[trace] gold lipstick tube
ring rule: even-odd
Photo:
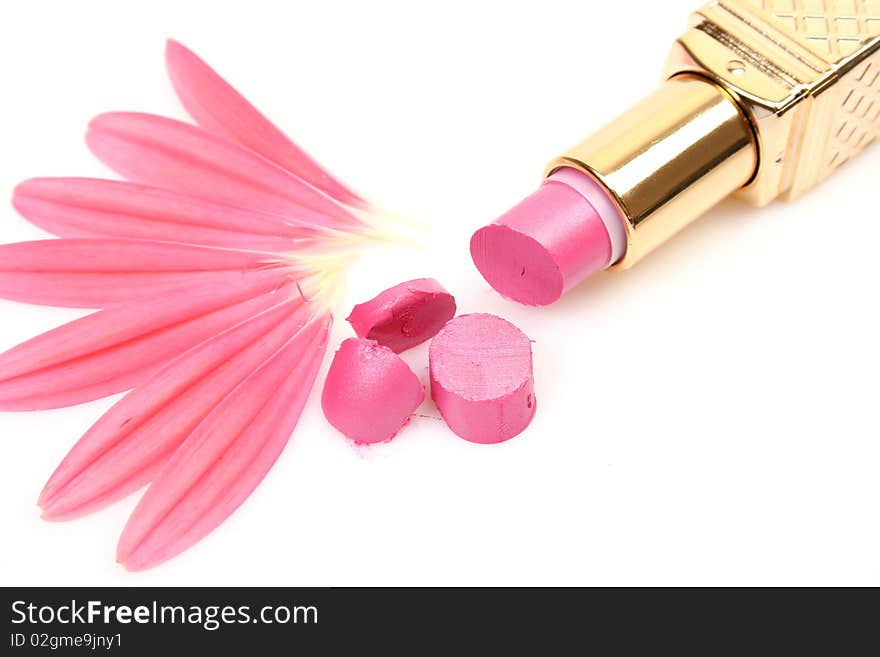
[[[716,0],[693,14],[690,29],[676,41],[666,65],[666,80],[654,94],[550,163],[546,176],[566,165],[591,175],[607,189],[625,221],[627,248],[615,267],[629,267],[732,192],[754,205],[764,205],[776,198],[793,199],[813,187],[880,135],[880,0]]]

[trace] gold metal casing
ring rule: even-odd
[[[561,166],[573,166],[591,174],[611,192],[626,219],[627,249],[617,266],[628,267],[725,197],[747,184],[754,176],[758,162],[756,141],[748,120],[734,100],[718,85],[693,75],[679,75],[663,83],[657,91],[552,163],[547,173]]]
[[[573,166],[593,175],[608,188],[627,221],[628,248],[617,267],[629,267],[732,191],[754,205],[764,205],[776,198],[791,199],[803,194],[880,136],[880,0],[716,0],[693,14],[690,29],[675,42],[666,67],[667,80],[657,91],[621,117],[550,163],[547,174],[560,166]]]

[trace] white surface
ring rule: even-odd
[[[108,175],[82,144],[85,123],[94,113],[129,108],[184,118],[163,71],[163,40],[171,35],[193,48],[333,171],[373,200],[435,226],[430,249],[370,252],[353,273],[335,330],[334,345],[350,332],[343,319],[351,305],[404,278],[435,276],[456,295],[462,312],[493,312],[512,320],[534,339],[538,413],[528,432],[500,446],[476,446],[454,437],[436,417],[417,418],[391,445],[356,450],[325,423],[315,395],[287,450],[258,491],[222,528],[181,557],[147,573],[128,574],[113,562],[116,538],[137,497],[81,521],[54,525],[41,521],[34,502],[43,483],[68,448],[113,400],[49,412],[0,415],[0,584],[61,585],[758,584],[880,584],[880,446],[877,411],[880,334],[876,146],[801,201],[756,210],[728,201],[631,272],[599,276],[551,308],[529,309],[501,300],[480,278],[466,253],[469,234],[536,187],[545,161],[651,90],[667,51],[697,1],[666,2],[416,3],[409,2],[5,3],[0,18],[0,145],[0,189],[7,197],[18,180],[37,175]],[[76,316],[77,312],[0,302],[0,350]],[[0,235],[4,242],[44,237],[6,205]],[[425,348],[407,356],[425,378]]]

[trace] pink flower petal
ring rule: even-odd
[[[106,239],[56,239],[0,245],[0,297],[33,303],[74,307],[102,308],[112,304],[168,294],[200,283],[221,289],[235,282],[247,273],[262,269],[287,268],[293,273],[294,269],[291,262],[276,255],[253,251],[246,251],[142,240]]]
[[[363,200],[333,177],[262,114],[255,107],[194,53],[176,41],[168,40],[166,50],[166,62],[169,74],[177,94],[187,111],[199,125],[218,133],[250,149],[299,177],[343,203],[360,207],[366,205]]]
[[[327,233],[319,226],[274,214],[220,204],[177,192],[124,181],[82,178],[35,178],[19,184],[14,191],[13,206],[29,221],[53,234],[64,237],[118,237],[181,242],[269,251],[286,251],[292,249],[296,240],[313,239]]]
[[[193,286],[184,293],[107,308],[54,329],[21,344],[0,355],[0,410],[37,410],[71,405],[121,392],[145,381],[164,364],[199,343],[297,293],[299,289],[287,284],[290,277],[281,270],[252,272],[224,289],[217,289],[212,286]]]
[[[361,225],[358,220],[334,200],[313,186],[252,151],[196,126],[150,114],[126,112],[101,114],[91,121],[87,135],[87,143],[95,155],[123,176],[136,182],[152,184],[239,207],[251,208],[337,229],[346,229]]]
[[[173,361],[151,379],[128,394],[104,415],[77,443],[56,470],[44,488],[39,500],[45,519],[64,520],[79,517],[108,505],[145,485],[199,423],[239,384],[287,342],[308,320],[313,308],[298,297],[278,305],[197,346]]]
[[[313,320],[268,361],[233,391],[209,416],[205,418],[174,454],[147,491],[130,518],[119,541],[116,559],[132,570],[146,569],[171,558],[194,544],[223,522],[250,494],[263,479],[282,450],[296,425],[313,384],[325,350],[331,321],[328,314]]]

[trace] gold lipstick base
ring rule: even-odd
[[[551,162],[545,176],[561,166],[571,166],[589,174],[607,188],[626,221],[628,248],[616,267],[628,268],[732,192],[754,205],[764,205],[777,198],[790,199],[798,197],[831,174],[880,135],[880,0],[715,0],[692,15],[690,29],[676,41],[667,64],[667,79],[658,90],[619,118]]]
[[[757,151],[754,134],[747,118],[737,104],[723,89],[704,78],[686,74],[669,79],[656,91],[613,122],[550,163],[547,175],[561,166],[571,166],[593,176],[611,192],[626,220],[627,249],[615,267],[627,268],[729,194],[742,187],[754,176],[757,165]]]

